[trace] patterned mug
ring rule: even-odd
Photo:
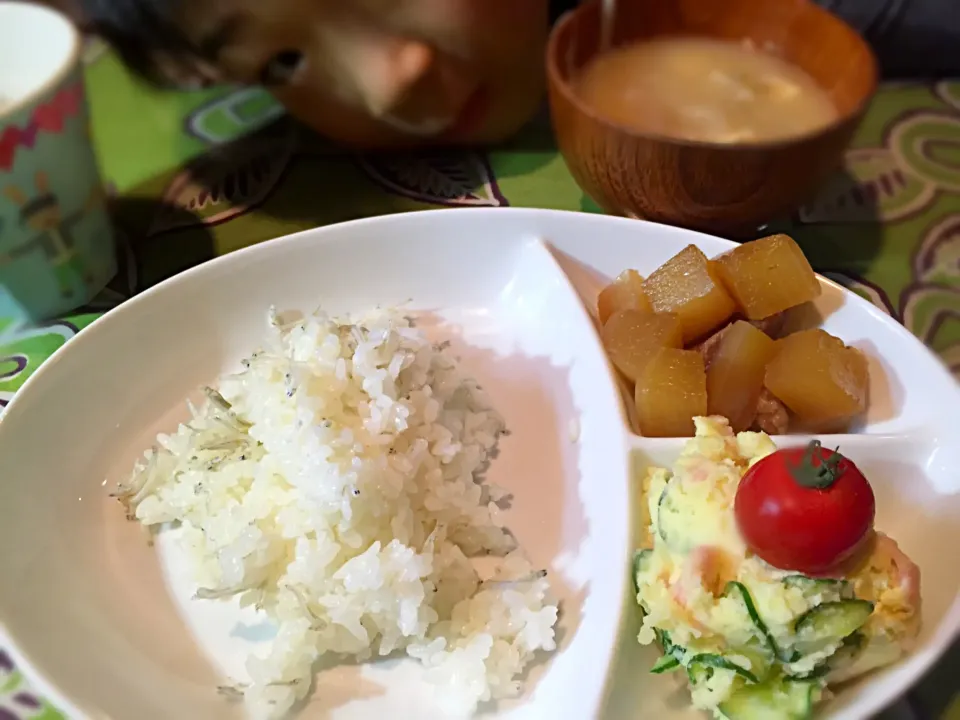
[[[93,148],[81,66],[82,37],[72,24],[61,14],[38,5],[0,0],[0,235],[0,317],[18,322],[43,320],[86,304],[116,273],[113,237]]]

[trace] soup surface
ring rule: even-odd
[[[585,67],[576,83],[580,97],[600,114],[617,123],[642,132],[698,141],[729,143],[770,141],[808,133],[830,124],[837,116],[836,109],[826,92],[803,70],[773,55],[756,50],[743,43],[703,38],[678,37],[645,41],[600,54]]]

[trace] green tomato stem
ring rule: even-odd
[[[826,489],[833,485],[842,475],[845,469],[839,466],[844,457],[838,453],[839,447],[827,457],[821,457],[822,446],[819,440],[813,440],[808,445],[800,462],[789,469],[795,482],[804,487],[815,489]]]

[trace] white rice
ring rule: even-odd
[[[543,573],[533,570],[500,520],[503,492],[483,483],[480,477],[505,427],[474,381],[463,377],[444,347],[431,344],[407,317],[379,311],[354,322],[319,315],[283,327],[271,309],[269,337],[264,348],[245,360],[242,372],[221,378],[219,389],[171,436],[162,435],[118,493],[133,517],[149,527],[181,522],[184,546],[195,562],[199,603],[239,596],[241,605],[257,605],[275,622],[278,632],[268,655],[248,658],[249,682],[231,684],[229,694],[242,693],[254,718],[277,718],[310,693],[314,663],[327,652],[364,659],[403,651],[425,665],[442,712],[450,716],[470,715],[480,702],[518,695],[518,676],[540,650],[553,651],[557,608]],[[486,576],[478,573],[476,557],[498,557]]]

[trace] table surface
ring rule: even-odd
[[[95,41],[86,47],[85,60],[94,136],[119,227],[120,273],[88,308],[38,328],[12,329],[9,319],[0,318],[0,408],[51,353],[105,311],[146,287],[209,258],[273,237],[317,226],[373,215],[437,207],[518,206],[600,211],[573,182],[556,150],[544,114],[506,146],[490,151],[429,152],[387,156],[360,155],[335,147],[288,120],[270,97],[259,90],[228,88],[178,94],[147,90],[132,80],[112,54]],[[960,378],[960,81],[887,85],[880,90],[847,157],[845,170],[826,184],[816,199],[783,225],[800,243],[816,269],[866,298],[905,325],[940,356]],[[960,720],[960,642],[937,668],[885,717]],[[35,692],[0,649],[0,720],[52,719],[63,717]]]

